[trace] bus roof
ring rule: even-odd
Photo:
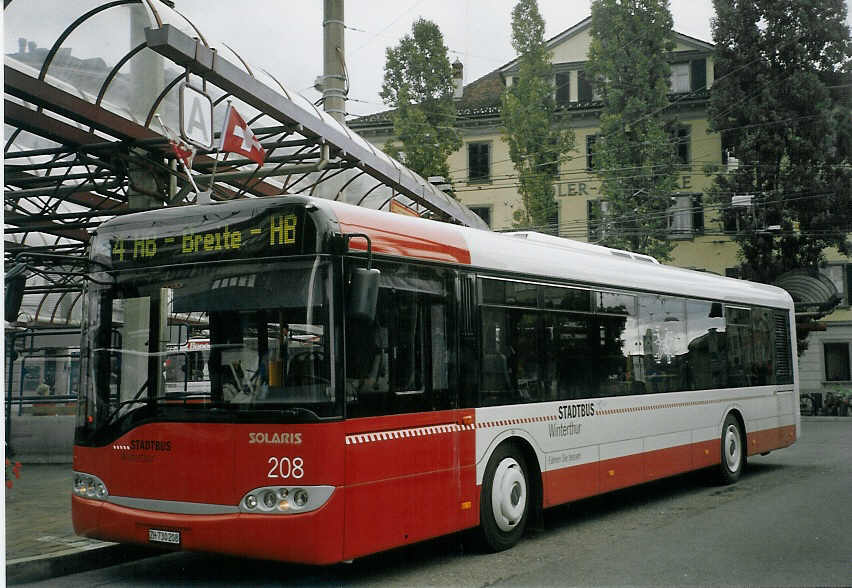
[[[453,261],[478,268],[619,289],[642,290],[722,301],[732,303],[754,304],[779,308],[793,308],[793,302],[788,293],[777,287],[661,264],[652,257],[537,233],[499,233],[361,208],[328,200],[316,202],[336,216],[344,232],[362,232],[370,235],[374,253],[386,253],[442,261]],[[353,249],[365,249],[366,245],[354,239],[349,246]]]
[[[368,234],[374,253],[456,264],[541,280],[551,279],[614,289],[640,290],[745,304],[753,304],[781,308],[793,308],[792,299],[786,291],[776,287],[660,264],[652,257],[532,232],[499,233],[366,208],[327,199],[299,196],[256,198],[219,203],[159,209],[115,218],[101,225],[97,231],[106,234],[136,234],[147,230],[155,233],[170,226],[197,227],[209,222],[236,222],[238,218],[251,218],[281,207],[296,204],[318,211],[332,224],[324,230]],[[351,250],[366,250],[366,241],[353,238],[349,244]]]

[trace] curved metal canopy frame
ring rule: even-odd
[[[188,18],[159,0],[67,1],[57,0],[4,1],[6,48],[11,51],[17,38],[18,52],[7,52],[4,64],[6,142],[4,149],[4,219],[6,263],[24,260],[33,269],[18,324],[67,326],[80,323],[86,248],[91,230],[108,218],[152,207],[189,205],[196,199],[191,184],[179,169],[157,116],[171,129],[179,129],[178,83],[183,80],[208,92],[214,104],[214,128],[220,127],[228,102],[233,103],[253,127],[267,153],[264,165],[210,151],[197,153],[191,169],[199,189],[211,188],[214,199],[224,200],[298,193],[341,200],[373,208],[388,208],[393,198],[429,217],[486,229],[479,217],[335,120],[261,68],[253,68],[227,44],[219,52]],[[41,47],[25,36],[46,34],[38,16],[47,11],[68,23]],[[129,31],[128,38],[101,40],[104,31]],[[222,55],[234,55],[235,63]]]

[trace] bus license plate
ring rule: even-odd
[[[169,531],[154,529],[149,529],[149,541],[154,542],[180,545],[180,532]]]

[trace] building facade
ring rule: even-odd
[[[668,216],[669,237],[677,244],[671,255],[673,265],[737,277],[738,247],[732,238],[738,230],[738,218],[751,212],[749,201],[738,201],[724,210],[706,197],[714,179],[704,169],[736,164],[725,159],[720,135],[709,131],[708,109],[710,92],[714,79],[713,44],[674,32],[675,48],[669,58],[672,72],[669,115],[675,122],[672,140],[677,146],[679,161],[678,179]],[[591,18],[586,19],[547,41],[553,67],[554,96],[561,113],[575,132],[575,148],[561,164],[555,187],[558,214],[543,230],[571,239],[596,243],[606,232],[607,204],[600,192],[600,179],[595,175],[594,146],[599,130],[601,103],[584,73],[591,37]],[[518,73],[517,59],[465,86],[457,93],[457,127],[463,139],[463,147],[449,157],[450,181],[457,198],[483,218],[494,231],[511,230],[523,205],[500,117],[500,95]],[[852,308],[852,261],[835,250],[826,251],[828,265],[822,270],[832,282],[843,300],[837,310],[822,321],[826,329],[810,333],[808,349],[799,357],[802,393],[852,392]],[[393,133],[392,112],[382,112],[349,122],[351,127],[376,145],[383,146]],[[456,63],[456,73],[461,78],[461,65]]]

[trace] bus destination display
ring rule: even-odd
[[[110,241],[112,262],[115,267],[164,264],[239,258],[264,257],[303,253],[304,238],[306,233],[304,225],[304,211],[281,211],[280,209],[242,223],[219,225],[197,231],[162,237],[146,237],[123,239],[115,238]]]

